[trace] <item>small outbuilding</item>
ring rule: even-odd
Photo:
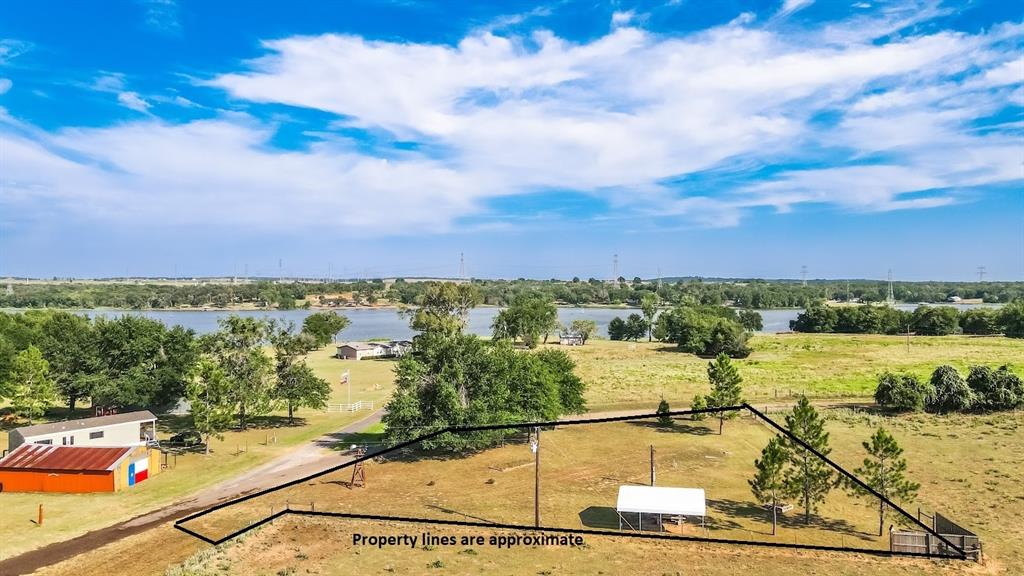
[[[156,439],[156,416],[147,410],[95,417],[55,422],[17,428],[10,431],[8,439],[10,451],[25,443],[44,444],[66,446],[90,446],[117,447],[145,445]]]
[[[569,346],[580,346],[584,345],[584,340],[583,335],[577,332],[561,332],[559,335],[559,344]]]
[[[160,452],[144,446],[102,447],[58,446],[43,444],[23,444],[0,460],[0,492],[96,493],[118,491],[137,484],[160,472]]]
[[[643,530],[646,518],[648,528],[661,530],[665,517],[669,517],[670,521],[677,524],[682,524],[685,518],[699,518],[702,527],[706,513],[706,502],[704,489],[649,486],[620,486],[616,508],[619,519],[619,529],[625,526],[638,531]]]

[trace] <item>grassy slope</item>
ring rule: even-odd
[[[806,390],[815,396],[869,395],[875,375],[883,369],[907,369],[924,376],[938,363],[950,363],[962,368],[975,363],[997,364],[1024,358],[1024,342],[999,338],[913,338],[908,356],[903,338],[879,336],[782,335],[756,337],[754,355],[740,363],[749,399],[773,398],[775,390]],[[921,499],[927,507],[938,505],[966,525],[978,528],[986,539],[986,549],[1002,561],[1008,556],[1023,564],[1023,557],[1009,553],[1009,536],[1000,536],[1000,529],[1013,527],[1015,516],[1024,513],[1023,501],[1012,493],[1013,482],[1019,483],[1024,441],[1020,433],[1006,438],[998,449],[978,451],[975,439],[991,439],[984,417],[956,417],[931,420],[931,416],[920,416],[922,423],[908,424],[924,437],[913,453],[908,449],[912,470],[923,485]],[[649,406],[663,395],[675,404],[685,404],[696,393],[706,393],[705,360],[661,350],[661,344],[596,341],[582,348],[568,350],[579,362],[579,372],[589,384],[588,399],[592,409]],[[181,561],[200,548],[194,540],[163,528],[114,544],[80,559],[83,567],[94,561],[95,570],[81,573],[105,573],[102,566],[112,558],[131,557],[132,546],[160,544],[166,552],[165,561],[153,567],[152,574],[162,573],[161,565]],[[575,553],[573,566],[596,568],[606,561],[612,566],[650,552],[661,552],[660,544],[625,548],[613,541],[595,545],[585,553]],[[800,573],[797,567],[833,567],[851,575],[871,572],[853,568],[843,556],[835,562],[812,555],[813,563],[775,564],[746,563],[772,574]],[[870,429],[864,426],[848,430],[832,428],[836,447],[845,441],[853,455]],[[324,351],[310,360],[320,370],[331,370],[331,382],[337,380],[338,366]],[[341,559],[347,549],[324,543],[309,544],[311,550],[322,550],[326,558]],[[563,551],[547,550],[530,557],[538,562],[561,562],[568,558]],[[406,565],[414,574],[422,570],[419,557],[395,558],[394,565]],[[919,573],[914,564],[884,565],[894,573]],[[700,561],[696,564],[725,573],[733,564]],[[24,530],[34,510],[28,505],[20,514],[26,520],[17,530]],[[364,553],[360,560],[382,565],[389,561],[383,556],[370,560]],[[383,389],[376,391],[386,395],[390,375],[381,373]],[[69,573],[72,562],[53,568],[53,573]],[[364,362],[350,366],[377,370],[377,363]],[[492,553],[484,564],[512,556]],[[737,559],[734,551],[718,550],[721,557]],[[672,564],[652,566],[653,573],[662,573]],[[1006,502],[990,502],[987,497],[1006,495]],[[973,436],[963,435],[964,427],[979,428]],[[859,565],[880,567],[872,561],[857,559]],[[975,508],[981,511],[975,523],[969,513]],[[336,389],[334,396],[344,402],[344,391]],[[365,380],[353,369],[355,383]],[[267,533],[284,530],[274,525]],[[1007,533],[1020,538],[1019,530]],[[968,485],[983,492],[964,489]],[[1018,416],[1014,425],[1024,424]]]
[[[331,413],[301,409],[295,415],[303,425],[288,426],[283,411],[276,412],[244,432],[234,431],[226,433],[224,439],[211,442],[212,455],[186,454],[170,460],[171,468],[134,488],[119,493],[82,495],[68,494],[0,494],[0,505],[4,510],[4,522],[0,523],[0,559],[53,542],[60,541],[184,499],[188,495],[271,460],[288,449],[343,427],[368,415],[366,411],[355,413]],[[391,392],[394,361],[345,362],[331,357],[333,347],[311,353],[307,360],[313,369],[332,384],[331,403],[346,403],[347,390],[339,384],[339,375],[345,369],[351,370],[352,400],[372,400],[381,406]],[[161,438],[166,438],[176,429],[187,424],[187,418],[168,417],[161,420]],[[43,527],[37,527],[33,522],[39,504],[43,504],[46,516]],[[63,410],[55,410],[53,416],[63,417]],[[268,436],[277,440],[267,445]],[[5,448],[7,434],[2,434]]]
[[[734,574],[750,569],[766,576],[795,576],[812,573],[863,576],[876,574],[927,575],[978,574],[1019,574],[1024,558],[1019,542],[1024,538],[1024,528],[1017,520],[1024,512],[1019,486],[1024,479],[1024,414],[937,417],[922,415],[883,417],[832,409],[829,413],[834,460],[852,469],[864,457],[859,443],[881,424],[891,430],[905,448],[911,476],[922,484],[918,500],[905,506],[913,512],[919,504],[927,511],[938,509],[981,535],[987,556],[985,565],[725,546],[655,542],[588,537],[586,549],[518,548],[511,551],[475,546],[470,554],[464,547],[405,550],[351,547],[351,534],[417,534],[427,529],[435,534],[490,535],[490,530],[295,518],[280,520],[238,542],[215,550],[166,534],[176,559],[182,559],[189,547],[202,554],[186,561],[187,574],[309,573],[349,575],[354,564],[365,574],[473,574],[498,572],[504,574]],[[528,516],[532,468],[497,471],[485,468],[501,461],[507,466],[530,460],[520,445],[509,455],[497,449],[465,460],[403,464],[407,469],[395,474],[384,471],[385,464],[369,469],[371,486],[357,494],[356,506],[374,499],[373,488],[386,483],[406,483],[404,490],[389,484],[386,497],[402,500],[396,507],[419,501],[429,479],[446,490],[446,497],[424,502],[450,510],[458,500],[464,513]],[[678,439],[658,439],[661,484],[691,485],[698,470],[705,474],[710,499],[751,499],[739,477],[748,467],[755,433],[736,422],[727,423],[725,437],[677,434]],[[562,525],[573,520],[571,513],[558,515],[560,507],[575,513],[590,500],[608,500],[596,471],[579,466],[579,474],[557,474],[560,457],[583,457],[602,450],[568,440],[547,445],[549,468],[542,480],[548,495],[562,484],[566,489],[545,499],[544,521]],[[849,518],[864,538],[875,526],[874,508],[835,493],[822,513],[833,519]],[[672,463],[668,445],[677,440],[687,445],[719,441],[734,448],[735,458],[726,457],[710,465],[697,459]],[[100,573],[102,560],[129,554],[133,544],[128,540],[104,554],[89,554],[77,565],[83,574]],[[617,459],[619,481],[644,480],[643,446],[634,456]],[[757,538],[767,539],[767,522],[754,516],[741,519]],[[799,537],[814,540],[819,532],[801,532],[798,525],[780,531],[779,540]],[[641,427],[626,433],[623,443],[640,442]],[[723,525],[730,517],[712,507],[711,512]],[[71,574],[66,565],[43,574]],[[434,516],[459,517],[433,508]],[[485,476],[498,480],[492,485],[477,481]],[[845,537],[869,544],[855,533]],[[440,560],[444,569],[427,567]],[[445,467],[460,468],[453,477]]]
[[[803,392],[813,397],[871,397],[878,374],[884,370],[907,370],[927,379],[937,364],[950,363],[965,372],[967,365],[979,363],[996,365],[1024,360],[1024,341],[997,337],[912,337],[908,354],[905,337],[868,335],[817,335],[782,334],[757,336],[752,341],[754,352],[748,359],[738,360],[747,399],[759,402],[775,398],[785,398]],[[674,404],[689,404],[695,394],[707,394],[706,359],[673,352],[665,344],[616,342],[597,340],[577,348],[565,348],[579,363],[578,372],[588,384],[587,399],[591,410],[648,406],[664,397]]]

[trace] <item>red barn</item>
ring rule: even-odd
[[[57,446],[42,444],[22,444],[0,461],[0,492],[57,492],[70,493],[113,492],[138,483],[160,471],[159,452],[143,446],[113,447],[93,447]]]

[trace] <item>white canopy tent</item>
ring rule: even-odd
[[[706,509],[705,493],[703,489],[647,486],[620,486],[616,509],[619,519],[619,526],[621,530],[623,519],[623,513],[635,513],[639,515],[639,524],[638,529],[642,529],[643,514],[658,515],[660,524],[661,516],[666,515],[678,517],[688,516],[695,517],[699,516],[703,525]]]

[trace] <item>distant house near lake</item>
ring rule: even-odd
[[[349,342],[338,345],[337,350],[336,357],[345,360],[360,360],[366,358],[392,358],[402,356],[411,350],[412,342],[403,340],[402,341],[395,340],[388,342]]]

